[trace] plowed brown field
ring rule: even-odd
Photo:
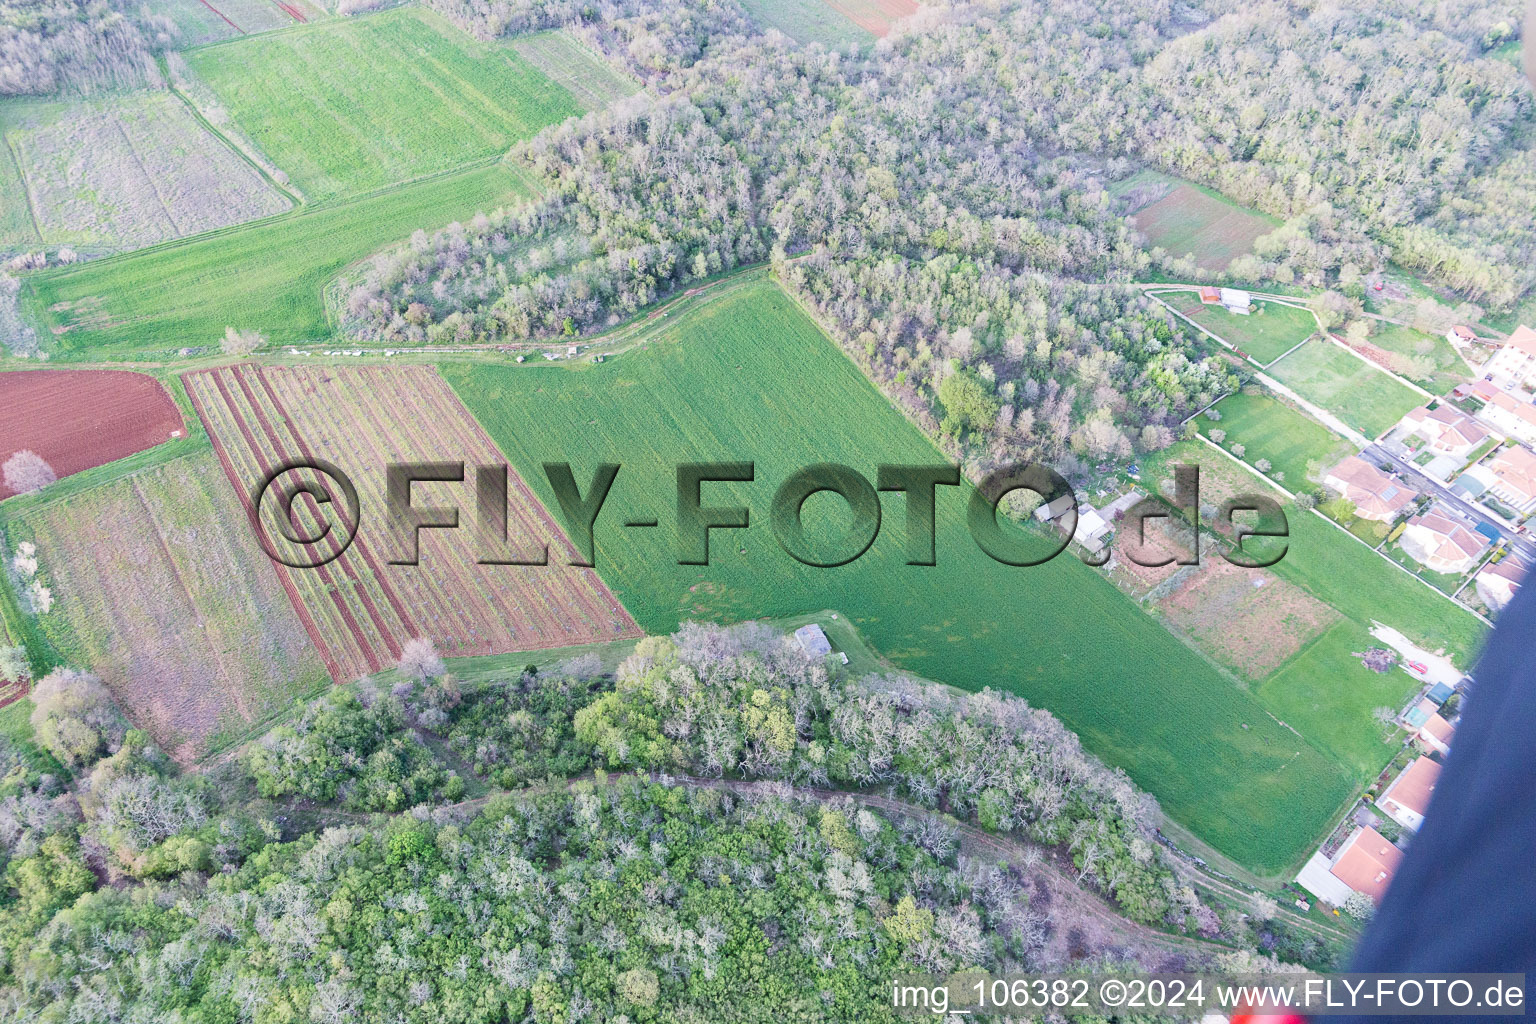
[[[185,428],[179,410],[160,383],[148,375],[126,371],[84,370],[31,370],[0,373],[0,465],[16,451],[30,449],[44,457],[59,478],[130,455],[181,435]],[[13,495],[0,478],[0,500]]]

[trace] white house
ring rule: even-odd
[[[1507,606],[1521,586],[1527,567],[1518,557],[1507,556],[1499,561],[1486,566],[1475,576],[1475,586],[1478,596],[1489,609],[1497,613]]]
[[[1111,532],[1112,527],[1097,510],[1090,505],[1083,504],[1080,508],[1080,512],[1073,539],[1091,551],[1097,552],[1102,549],[1105,537]]]
[[[1243,315],[1251,314],[1253,303],[1250,295],[1246,290],[1227,288],[1221,288],[1219,293],[1221,303],[1228,312]]]
[[[1391,818],[1406,828],[1417,832],[1422,822],[1441,771],[1441,765],[1427,757],[1419,757],[1407,766],[1375,800],[1376,805]]]
[[[1536,386],[1536,331],[1522,325],[1517,329],[1483,366],[1483,373],[1500,383],[1508,383],[1524,387]]]
[[[1479,339],[1476,333],[1470,326],[1462,325],[1453,325],[1446,334],[1447,339],[1455,346],[1464,346],[1474,343]]]
[[[1536,443],[1536,405],[1494,387],[1488,381],[1480,381],[1470,392],[1483,400],[1484,404],[1478,415],[1486,423],[1507,435],[1528,444]]]

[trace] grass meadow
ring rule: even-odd
[[[189,52],[186,60],[244,132],[313,201],[354,194],[444,170],[499,153],[547,125],[584,112],[568,90],[550,80],[509,46],[477,42],[433,13],[417,8],[400,8],[378,14],[234,40]]]
[[[142,90],[68,102],[7,103],[4,112],[6,143],[27,184],[0,200],[7,207],[26,204],[44,243],[125,248],[138,247],[280,213],[291,204],[236,152],[202,126],[187,106],[167,90]]]
[[[209,236],[27,277],[22,295],[26,308],[47,330],[41,333],[55,358],[168,357],[184,347],[216,346],[227,326],[259,330],[276,343],[293,343],[330,336],[322,291],[342,268],[422,228],[431,229],[528,196],[523,177],[506,165],[494,164],[428,180],[346,203],[310,209]]]
[[[1279,227],[1279,222],[1233,202],[1212,190],[1154,172],[1143,172],[1129,181],[1117,183],[1114,192],[1124,195],[1133,189],[1160,186],[1164,194],[1134,211],[1132,218],[1137,229],[1147,236],[1149,245],[1163,248],[1175,257],[1192,256],[1199,268],[1221,272],[1238,256],[1251,253],[1255,239]]]
[[[1292,492],[1304,489],[1310,484],[1319,484],[1328,469],[1356,450],[1349,443],[1315,421],[1280,401],[1269,396],[1238,393],[1222,399],[1214,408],[1220,415],[1220,420],[1213,420],[1208,413],[1198,417],[1196,421],[1202,434],[1209,437],[1213,430],[1225,431],[1221,446],[1229,450],[1238,443],[1244,446],[1244,460],[1252,464],[1263,458],[1271,463],[1270,475]]]
[[[743,0],[743,5],[756,22],[765,28],[775,28],[801,44],[819,43],[830,48],[843,48],[851,44],[861,45],[874,41],[874,34],[855,23],[852,19],[836,10],[824,0]]]
[[[544,75],[570,92],[586,111],[602,109],[619,99],[632,95],[640,89],[639,83],[613,67],[604,59],[564,31],[550,31],[519,37],[509,41],[508,45],[521,57]]]
[[[1330,341],[1315,339],[1268,368],[1268,373],[1368,437],[1374,438],[1382,434],[1408,412],[1425,401],[1422,395]]]
[[[540,463],[567,460],[584,488],[599,461],[622,466],[597,525],[597,569],[647,632],[667,632],[684,620],[796,615],[817,608],[841,609],[881,654],[899,667],[973,690],[988,687],[1010,690],[1059,715],[1095,751],[1159,797],[1168,811],[1228,854],[1259,869],[1278,870],[1298,859],[1355,785],[1343,766],[1271,720],[1258,702],[1069,553],[1031,569],[1004,566],[980,552],[965,528],[965,495],[958,489],[940,489],[936,567],[906,566],[903,498],[884,496],[884,525],[869,551],[849,565],[823,569],[799,565],[780,549],[766,521],[775,488],[793,471],[824,460],[845,463],[873,480],[878,463],[936,463],[945,461],[787,297],[765,281],[694,308],[645,346],[597,365],[513,366],[445,363],[443,373],[543,501],[556,507]],[[677,462],[754,460],[754,483],[703,485],[706,506],[749,505],[751,527],[711,533],[709,566],[679,566],[674,533]],[[826,542],[846,528],[842,502],[823,494],[805,503],[807,530]],[[1016,539],[1043,548],[1043,538],[1017,530]],[[656,518],[656,527],[625,527],[621,523]]]
[[[1368,344],[1401,358],[1401,374],[1439,395],[1472,377],[1472,371],[1444,335],[1434,335],[1411,328],[1379,321],[1372,321],[1373,332],[1367,340]]]
[[[1317,332],[1317,322],[1309,311],[1280,303],[1256,300],[1254,312],[1248,315],[1232,314],[1219,305],[1202,303],[1195,291],[1159,293],[1159,297],[1170,303],[1183,314],[1233,345],[1262,364],[1273,361]]]

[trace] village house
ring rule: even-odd
[[[1074,540],[1092,552],[1097,553],[1103,549],[1105,540],[1112,530],[1111,524],[1093,507],[1085,504],[1081,506],[1078,520],[1073,536]]]
[[[1448,331],[1446,337],[1454,345],[1466,345],[1475,343],[1478,339],[1476,332],[1470,326],[1462,325],[1453,325]]]
[[[1323,484],[1354,504],[1357,514],[1360,518],[1383,522],[1391,522],[1418,497],[1416,492],[1406,488],[1359,456],[1349,456],[1328,472]]]
[[[1514,446],[1499,452],[1488,464],[1487,468],[1492,477],[1487,492],[1519,513],[1528,513],[1536,509],[1536,455],[1523,446]]]
[[[1444,574],[1458,574],[1471,570],[1491,542],[1483,535],[1468,528],[1437,511],[1432,510],[1411,518],[1399,540],[1400,545],[1413,559],[1432,571]]]
[[[1503,391],[1487,381],[1478,381],[1467,388],[1467,392],[1483,401],[1483,407],[1478,413],[1479,418],[1501,432],[1525,443],[1536,443],[1536,405]]]
[[[1364,826],[1352,833],[1331,859],[1317,852],[1297,877],[1298,883],[1324,901],[1335,906],[1342,906],[1352,893],[1361,892],[1379,902],[1384,895],[1403,856],[1400,850],[1373,828]]]
[[[1475,589],[1480,599],[1491,611],[1498,612],[1508,605],[1520,587],[1527,568],[1518,557],[1509,556],[1485,566],[1475,577]]]
[[[1536,332],[1522,324],[1488,360],[1482,368],[1483,374],[1500,383],[1507,383],[1522,387],[1536,386]]]
[[[1409,433],[1425,440],[1433,453],[1464,459],[1480,444],[1489,437],[1489,432],[1470,417],[1448,404],[1441,404],[1435,408],[1419,407],[1404,416],[1402,423]]]
[[[1375,800],[1376,806],[1404,827],[1414,831],[1418,831],[1427,810],[1441,771],[1440,764],[1422,755],[1408,765]]]
[[[1421,698],[1402,716],[1403,722],[1425,748],[1438,752],[1443,755],[1449,753],[1451,737],[1454,733],[1454,727],[1439,714],[1439,705],[1426,696]]]

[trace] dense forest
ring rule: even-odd
[[[899,970],[1063,968],[1062,911],[1034,902],[1030,875],[1044,864],[1114,900],[1127,916],[1216,944],[1190,943],[1175,968],[1280,969],[1282,959],[1325,964],[1332,952],[1276,921],[1273,901],[1223,909],[1205,906],[1154,841],[1157,808],[1119,773],[1098,763],[1048,714],[993,692],[970,695],[903,678],[848,679],[768,627],[686,625],[675,637],[645,639],[612,674],[592,655],[502,681],[460,685],[432,658],[390,689],[368,682],[331,692],[241,754],[198,774],[185,774],[118,715],[107,690],[86,673],[58,669],[33,690],[35,741],[0,740],[0,1010],[9,1018],[43,1020],[320,1021],[887,1020],[885,978]],[[1019,864],[964,850],[961,827],[1018,838]],[[1120,947],[1071,960],[1084,970],[1112,963],[1169,968]],[[886,809],[856,796],[874,790],[899,799]]]
[[[1517,14],[1460,3],[1313,5],[1272,0],[1235,13],[1162,2],[1107,9],[1030,2],[930,4],[869,51],[832,52],[756,32],[732,0],[636,5],[437,0],[439,10],[481,36],[566,24],[649,84],[647,93],[546,131],[511,154],[541,177],[547,195],[527,207],[492,212],[378,255],[347,282],[344,327],[357,338],[392,344],[538,339],[598,332],[693,281],[765,260],[907,412],[980,464],[1021,455],[1074,465],[1166,447],[1183,417],[1234,384],[1224,364],[1126,284],[1156,269],[1188,278],[1199,273],[1181,257],[1144,249],[1109,186],[1148,163],[1209,184],[1284,220],[1231,270],[1243,280],[1362,292],[1361,276],[1393,257],[1490,306],[1508,306],[1533,280],[1531,96],[1514,66],[1486,52],[1513,36]]]
[[[89,92],[112,88],[130,88],[159,82],[153,52],[172,43],[176,36],[174,22],[167,16],[153,14],[139,4],[120,0],[9,0],[0,7],[0,96],[53,94],[62,91]]]

